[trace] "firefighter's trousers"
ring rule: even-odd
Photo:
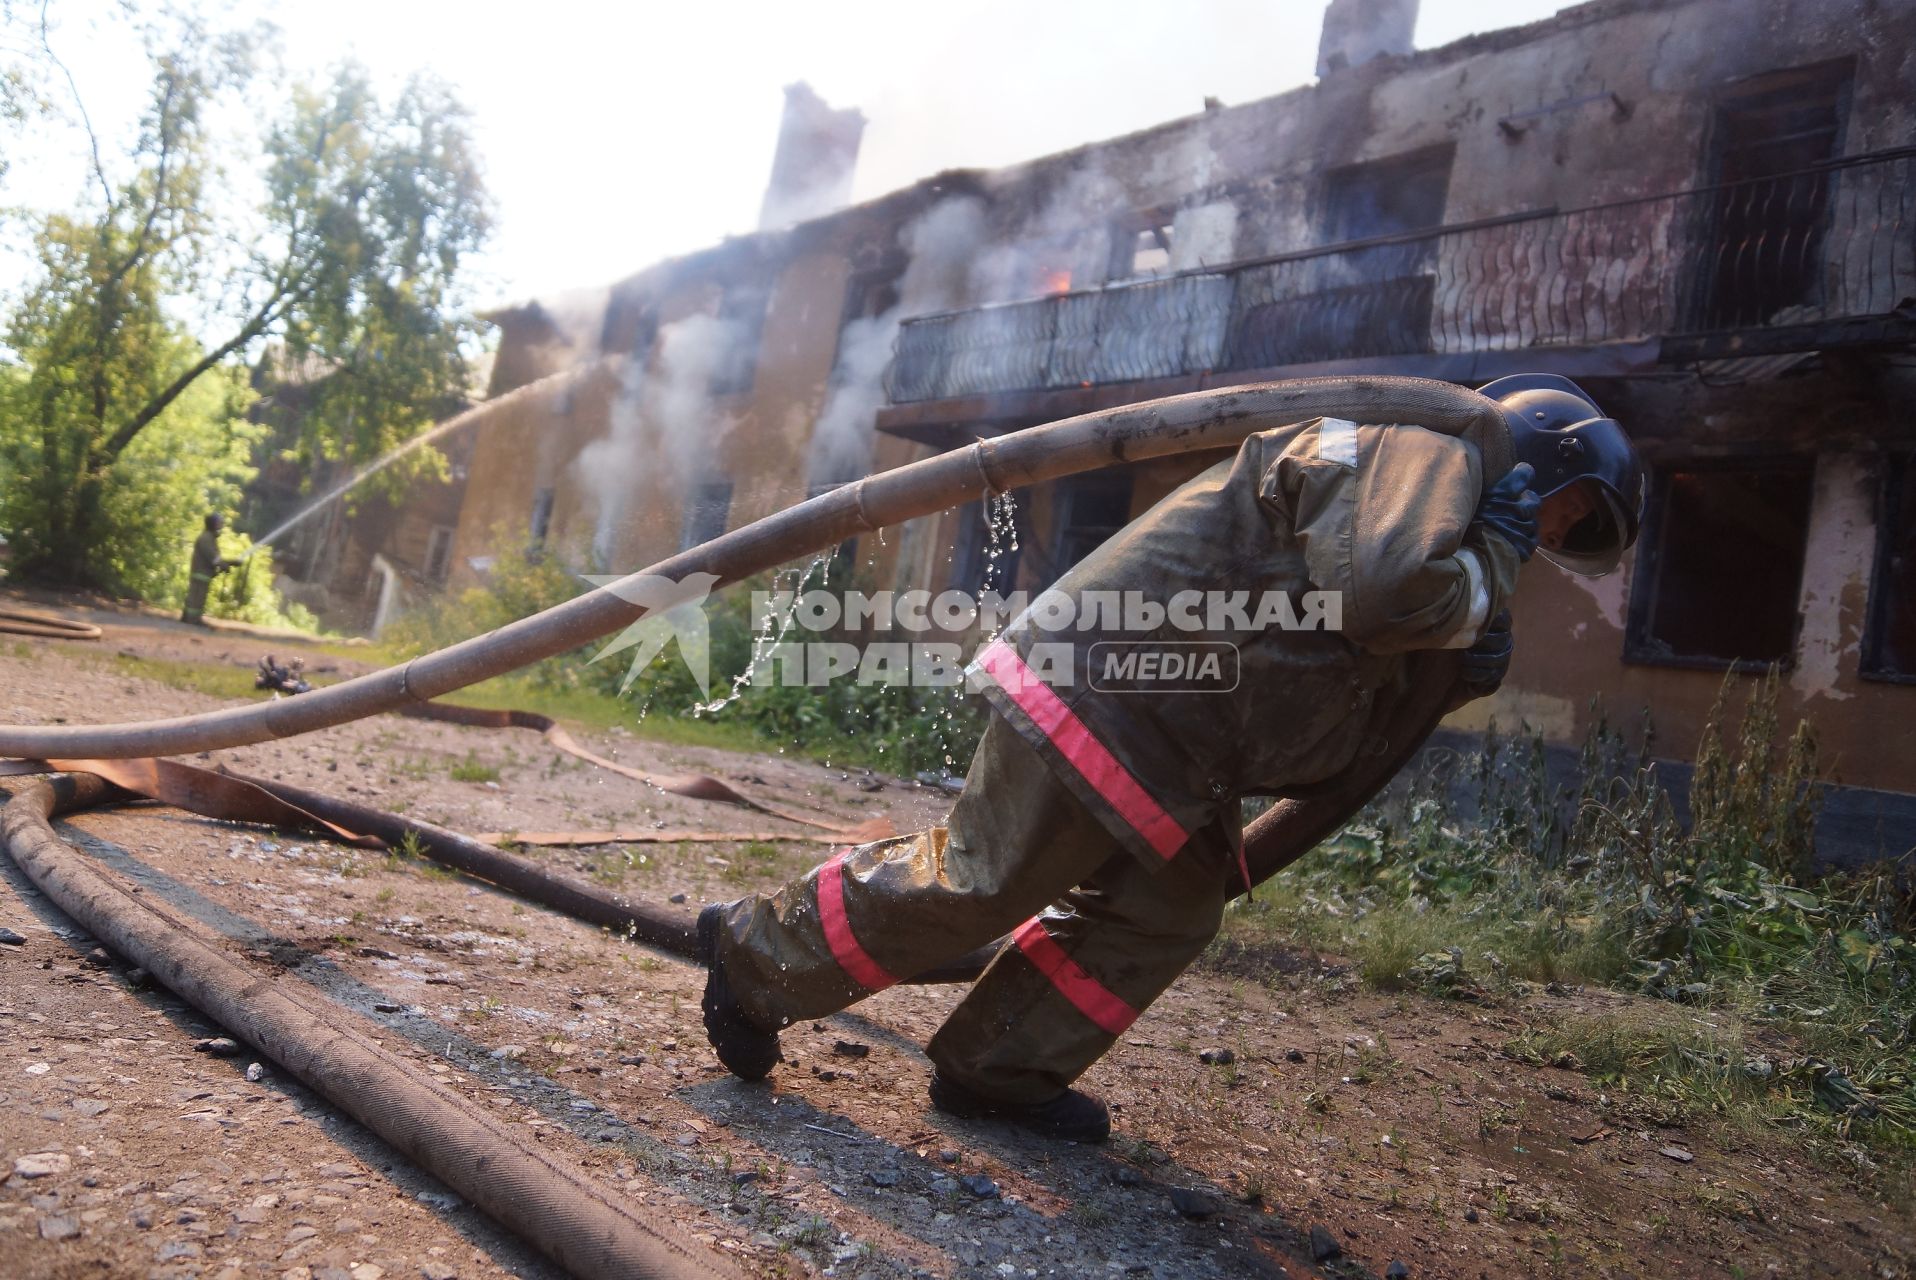
[[[774,894],[743,898],[727,911],[719,949],[734,994],[749,1015],[768,1029],[829,1015],[901,979],[956,958],[1008,932],[1014,935],[927,1047],[942,1075],[986,1098],[1015,1103],[1046,1101],[1072,1083],[1195,958],[1219,928],[1233,854],[1225,831],[1209,827],[1161,867],[1148,867],[1111,837],[1009,725],[993,715],[947,826],[847,850]]]
[[[212,580],[210,576],[195,572],[190,574],[188,586],[180,621],[190,623],[201,623]]]

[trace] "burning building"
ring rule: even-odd
[[[500,406],[478,427],[450,558],[455,576],[474,573],[503,539],[546,545],[582,564],[629,570],[849,479],[988,436],[1114,404],[1273,377],[1373,370],[1477,384],[1511,371],[1559,372],[1580,380],[1639,440],[1656,471],[1645,533],[1623,571],[1593,582],[1537,571],[1519,604],[1517,658],[1502,694],[1458,713],[1457,732],[1526,721],[1559,747],[1580,741],[1597,709],[1626,721],[1650,707],[1661,747],[1687,755],[1725,678],[1781,669],[1785,715],[1813,719],[1834,781],[1824,831],[1851,853],[1902,852],[1916,824],[1916,466],[1916,9],[1857,0],[1594,0],[1534,24],[1413,51],[1414,0],[1332,0],[1315,84],[998,170],[950,172],[848,208],[841,201],[863,121],[792,90],[763,229],[615,283],[590,323],[561,323],[538,303],[507,312],[491,389]],[[1021,496],[1015,584],[1040,587],[1213,458],[1187,457],[1080,477]],[[987,542],[986,513],[975,507],[913,524],[872,556],[883,585],[977,587]]]

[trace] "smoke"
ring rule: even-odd
[[[758,227],[761,232],[787,229],[800,223],[838,211],[848,205],[852,182],[852,169],[848,163],[836,168],[829,157],[794,186],[768,186],[762,205]]]
[[[715,408],[713,381],[737,359],[745,357],[743,326],[701,313],[666,325],[659,332],[649,366],[643,357],[630,357],[620,365],[618,383],[610,405],[608,431],[581,450],[575,463],[582,488],[596,499],[598,513],[593,544],[594,557],[601,565],[610,563],[631,497],[651,478],[654,487],[681,492],[708,473],[732,423]]]
[[[566,291],[538,299],[537,306],[550,322],[562,341],[582,354],[574,359],[581,360],[597,354],[610,295],[609,287],[594,287]]]
[[[1009,301],[1103,284],[1112,252],[1111,221],[1133,206],[1125,188],[1094,164],[1067,171],[1039,207],[1038,212],[1022,224],[1018,239],[993,243],[975,257],[971,273],[971,292],[980,301]]]
[[[1123,218],[1136,202],[1125,186],[1095,165],[1085,165],[1061,174],[1011,240],[988,226],[986,206],[978,197],[949,198],[930,209],[902,231],[901,239],[910,256],[900,286],[900,302],[880,316],[854,319],[843,326],[832,385],[813,434],[809,472],[811,487],[848,481],[869,471],[872,421],[887,399],[884,378],[903,319],[962,306],[1021,300],[1072,289],[1094,288],[1104,283],[1114,263],[1113,233],[1124,235]],[[1174,226],[1173,266],[1179,268],[1229,259],[1237,215],[1228,201],[1181,211]],[[1207,143],[1195,143],[1173,160],[1184,176],[1178,187],[1189,191],[1191,174],[1208,181],[1216,170],[1216,157]],[[1018,323],[1010,313],[980,311],[968,322],[978,329]],[[1006,330],[1005,343],[1016,346],[1016,335]]]
[[[983,202],[975,198],[961,197],[941,201],[907,225],[899,237],[909,256],[898,286],[899,302],[878,316],[854,319],[842,327],[838,355],[826,400],[812,434],[807,482],[814,488],[846,482],[867,475],[871,464],[872,424],[878,410],[887,402],[884,379],[901,322],[907,317],[946,309],[963,303],[971,263],[987,237]]]

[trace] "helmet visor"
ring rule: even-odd
[[[1548,560],[1573,573],[1592,578],[1603,576],[1617,568],[1628,541],[1628,521],[1614,494],[1604,484],[1588,485],[1598,499],[1591,511],[1569,530],[1560,548],[1538,547],[1539,552]]]

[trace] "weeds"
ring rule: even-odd
[[[471,783],[483,783],[496,782],[500,776],[500,769],[480,762],[474,752],[468,751],[464,760],[453,765],[448,773],[453,781]]]
[[[1523,1032],[1507,1049],[1526,1061],[1578,1067],[1601,1081],[1688,1107],[1830,1130],[1837,1139],[1916,1154],[1916,957],[1910,897],[1891,868],[1814,878],[1816,743],[1806,724],[1781,737],[1775,674],[1754,684],[1738,718],[1727,679],[1698,747],[1686,826],[1644,746],[1633,752],[1609,725],[1598,722],[1568,786],[1550,781],[1539,736],[1492,741],[1475,757],[1453,757],[1360,817],[1227,918],[1226,945],[1242,949],[1266,938],[1338,953],[1372,986],[1467,999],[1494,999],[1531,982],[1585,982],[1617,986],[1714,1011],[1709,1023],[1680,1016],[1568,1020]],[[1479,817],[1458,823],[1446,798],[1459,782],[1476,785]],[[1760,1029],[1771,1048],[1759,1052],[1747,1041]]]

